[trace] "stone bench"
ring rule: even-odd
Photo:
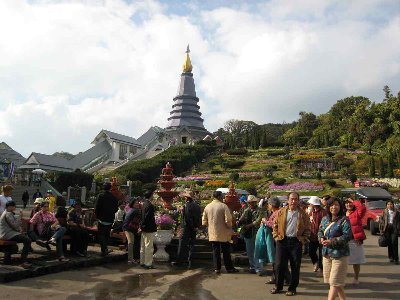
[[[3,252],[4,254],[4,264],[10,264],[11,262],[11,255],[16,253],[18,252],[18,248],[17,244],[19,244],[15,241],[5,240],[0,240],[0,252]]]

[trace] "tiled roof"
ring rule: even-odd
[[[68,171],[73,170],[73,166],[71,165],[71,161],[61,157],[33,152],[27,160],[28,160],[33,156],[39,165],[37,167],[44,169],[48,168],[53,169],[55,168],[59,170],[63,170]],[[30,165],[25,163],[24,166],[28,166]]]
[[[148,144],[156,138],[157,138],[158,134],[164,132],[164,129],[161,128],[157,126],[153,126],[141,136],[137,139],[137,142],[143,146],[147,145]]]
[[[103,129],[102,132],[103,132],[111,139],[119,142],[128,143],[126,144],[140,145],[137,140],[131,137],[124,135],[116,133],[106,130]]]
[[[18,167],[24,163],[25,159],[21,154],[10,148],[2,147],[4,148],[0,148],[0,161],[2,162],[6,161],[13,162],[15,163],[16,167]]]
[[[108,141],[107,140],[103,140],[103,141],[97,144],[84,152],[80,153],[70,160],[70,164],[74,167],[74,169],[78,168],[82,168],[84,166],[88,164],[108,151],[112,149],[112,148]]]

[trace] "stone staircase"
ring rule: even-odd
[[[194,247],[193,260],[208,260],[212,261],[213,257],[212,252],[212,248],[211,244],[208,240],[204,239],[196,239],[196,241]],[[179,243],[179,239],[174,238],[171,242],[166,248],[166,250],[170,255],[171,260],[175,260],[177,257],[177,252]],[[244,242],[242,242],[237,244],[232,247],[233,252],[241,252],[245,251]]]
[[[32,205],[33,203],[32,196],[36,191],[38,188],[44,198],[46,195],[46,193],[48,189],[52,189],[53,191],[56,196],[60,193],[52,187],[47,181],[43,181],[40,187],[34,186],[28,186],[24,185],[12,184],[14,188],[12,195],[12,199],[16,202],[17,205],[21,205],[23,204],[22,200],[22,196],[25,190],[27,190],[29,194],[29,200],[28,205]]]
[[[17,205],[21,205],[23,204],[22,200],[22,196],[25,190],[27,190],[29,194],[29,200],[28,204],[33,204],[32,197],[32,195],[36,192],[37,188],[42,194],[45,197],[47,191],[46,187],[42,185],[41,187],[32,186],[20,185],[15,185],[13,184],[14,189],[12,194],[12,198],[16,203]]]

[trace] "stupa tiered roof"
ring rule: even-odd
[[[207,132],[203,124],[203,120],[201,117],[200,106],[198,105],[199,99],[196,95],[195,85],[192,70],[192,66],[189,54],[190,50],[188,45],[184,63],[177,94],[173,99],[174,103],[170,115],[166,129],[177,129],[183,127],[187,127],[190,129],[198,129]]]

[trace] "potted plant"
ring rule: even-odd
[[[169,254],[165,251],[165,247],[171,242],[173,235],[173,230],[175,226],[176,222],[169,214],[165,213],[160,213],[155,216],[155,221],[157,225],[157,231],[155,235],[154,244],[156,245],[157,249],[156,253],[154,253],[153,258],[158,261],[169,261]]]

